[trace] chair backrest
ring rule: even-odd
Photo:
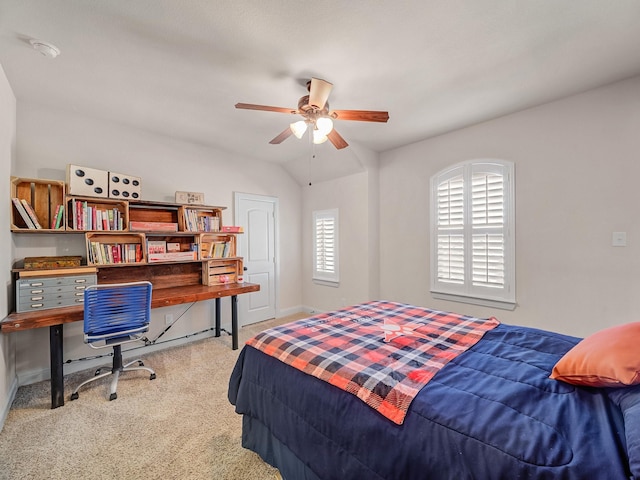
[[[93,285],[86,288],[84,292],[84,325],[85,341],[91,341],[113,337],[119,334],[147,331],[149,326],[152,288],[152,284],[147,281],[116,284]]]

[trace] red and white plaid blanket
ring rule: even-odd
[[[374,301],[315,316],[267,330],[250,339],[247,344],[294,367],[355,395],[377,411],[397,424],[402,424],[410,404],[417,394],[443,366],[479,341],[485,333],[500,324],[496,318],[482,319],[392,302]]]

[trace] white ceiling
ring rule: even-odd
[[[329,100],[334,109],[388,110],[391,118],[387,124],[339,121],[335,127],[352,146],[337,153],[329,142],[315,148],[322,154],[347,155],[361,146],[371,151],[383,151],[631,76],[640,74],[640,0],[366,0],[0,0],[0,60],[19,102],[27,102],[97,118],[267,161],[285,163],[309,154],[309,142],[292,137],[277,146],[267,144],[295,118],[285,114],[234,109],[234,103],[241,102],[296,108],[298,98],[307,93],[303,83],[313,75],[335,84]],[[28,40],[34,38],[53,43],[63,51],[57,59],[49,60],[32,49]]]

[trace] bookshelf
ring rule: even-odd
[[[145,238],[144,234],[126,233],[108,233],[85,233],[86,245],[87,265],[96,266],[122,265],[141,264],[146,263]]]
[[[128,205],[125,201],[101,199],[86,197],[68,196],[66,202],[67,222],[66,229],[77,231],[125,231],[128,224]]]
[[[202,276],[203,284],[208,285],[218,285],[230,283],[242,283],[240,280],[243,274],[243,263],[242,258],[236,257],[237,258],[225,259],[214,259],[204,262]]]
[[[201,233],[198,240],[200,247],[200,258],[203,260],[218,258],[227,258],[236,257],[236,234],[216,232],[217,233]]]
[[[165,283],[169,286],[189,284],[218,285],[238,282],[242,276],[242,258],[236,256],[236,235],[242,232],[223,232],[222,213],[225,207],[123,199],[111,199],[65,195],[65,182],[52,180],[11,177],[11,232],[20,234],[59,233],[84,236],[86,265],[97,268],[99,283],[154,278],[154,285]],[[30,204],[42,228],[36,228],[28,222],[18,205]],[[60,215],[59,226],[55,227]]]
[[[181,205],[178,214],[179,229],[183,231],[200,232],[216,232],[220,231],[222,225],[221,216],[221,209],[218,207],[211,207],[195,205]]]
[[[56,231],[60,230],[52,227],[52,219],[55,223],[54,217],[59,206],[64,205],[65,195],[65,182],[51,180],[11,177],[11,231],[16,232],[28,230],[40,233]],[[37,228],[28,222],[23,216],[24,202],[28,203],[31,207],[41,228]],[[22,206],[21,210],[12,199],[18,199]],[[65,224],[63,215],[60,222],[62,231]]]

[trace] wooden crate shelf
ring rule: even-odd
[[[221,258],[229,258],[236,257],[236,234],[222,233],[215,233],[204,233],[200,234],[198,240],[199,244],[200,256],[201,260]]]
[[[11,197],[26,201],[32,208],[40,225],[43,228],[35,229],[30,229],[28,223],[24,220],[17,207],[12,202],[11,215],[11,231],[32,231],[53,232],[58,230],[51,228],[53,220],[55,226],[55,214],[59,205],[64,206],[65,192],[65,182],[53,180],[11,177]],[[64,211],[63,213],[60,230],[64,230]]]
[[[69,196],[67,199],[67,230],[82,231],[123,231],[127,229],[129,210],[127,201],[105,199],[90,197],[85,197]]]
[[[145,240],[144,234],[130,233],[108,233],[86,233],[87,261],[87,265],[97,265],[101,266],[143,264],[146,263]]]
[[[178,234],[172,235],[168,235],[146,234],[146,246],[147,260],[149,263],[160,262],[182,262],[195,261],[199,260],[197,237],[193,235]]]
[[[179,227],[180,231],[203,232],[219,232],[222,226],[222,207],[213,207],[190,205],[183,205],[179,207],[178,217]]]
[[[230,283],[236,283],[240,282],[243,274],[243,263],[242,258],[237,257],[232,259],[216,259],[203,262],[202,273],[202,283],[205,285],[216,285]]]
[[[178,231],[178,217],[179,205],[154,202],[129,202],[129,231],[162,232],[174,232]]]

